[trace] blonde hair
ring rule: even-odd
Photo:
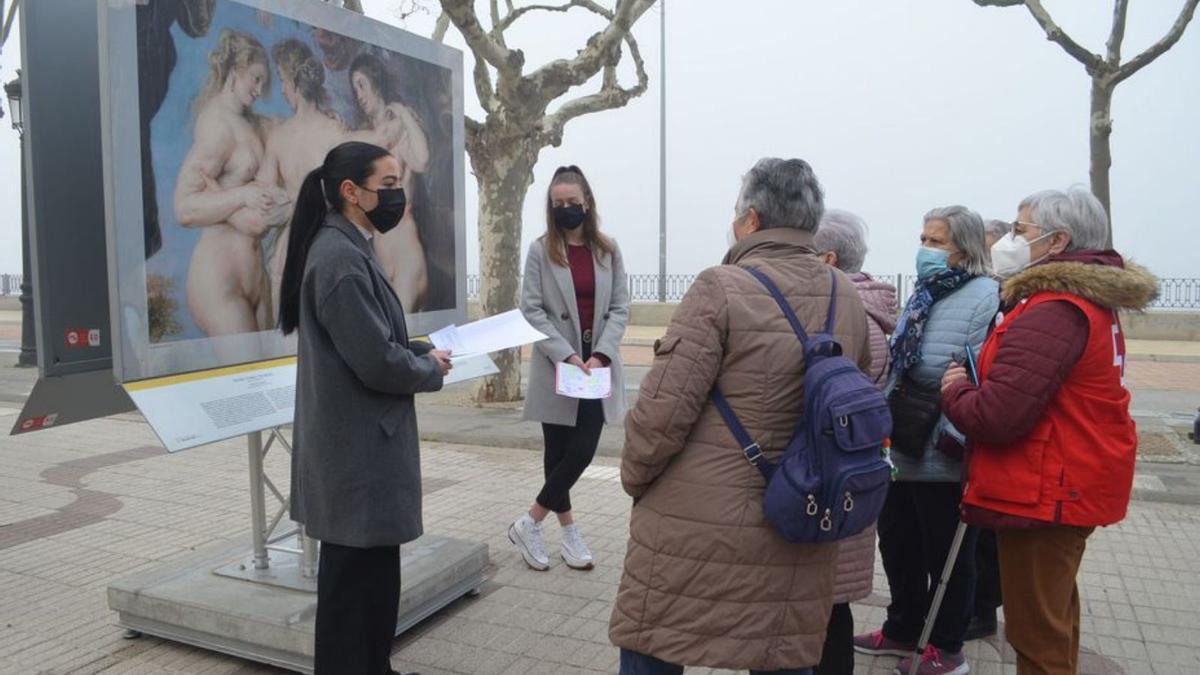
[[[209,79],[204,89],[195,101],[197,109],[215,95],[219,93],[232,73],[243,70],[256,63],[263,65],[266,71],[266,78],[264,82],[264,90],[270,90],[270,64],[267,52],[261,43],[253,36],[244,32],[226,28],[221,31],[217,47],[209,54]]]

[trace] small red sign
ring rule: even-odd
[[[67,331],[65,341],[67,347],[72,349],[79,348],[96,348],[101,346],[102,342],[102,332],[98,329],[73,329]]]
[[[29,431],[51,427],[55,424],[58,416],[56,413],[48,415],[26,419],[21,426],[22,431]]]

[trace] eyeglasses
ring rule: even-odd
[[[1045,232],[1044,228],[1040,225],[1032,222],[1018,220],[1014,220],[1011,224],[1013,234],[1022,233],[1030,227],[1037,228],[1039,232]]]

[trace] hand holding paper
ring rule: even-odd
[[[589,374],[584,371],[577,366],[567,363],[558,363],[556,369],[556,393],[573,398],[584,399],[605,399],[611,397],[612,389],[611,368],[593,368]]]

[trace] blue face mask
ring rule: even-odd
[[[924,280],[949,269],[948,261],[949,257],[949,252],[945,250],[922,246],[918,251],[916,259],[917,274],[919,279]]]

